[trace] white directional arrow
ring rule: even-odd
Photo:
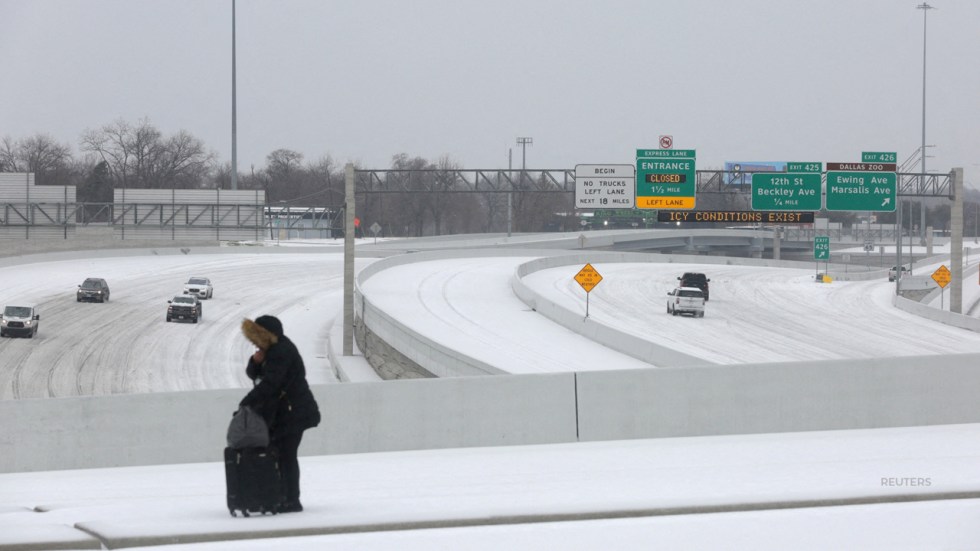
[[[882,206],[883,207],[889,204],[890,204],[890,197],[886,197],[883,201]]]

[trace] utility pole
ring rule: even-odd
[[[529,137],[517,137],[517,144],[522,146],[522,173],[526,168],[526,145],[533,145],[533,138]]]
[[[921,141],[920,166],[922,174],[920,182],[920,189],[925,189],[926,157],[926,32],[927,12],[931,9],[937,9],[927,3],[924,2],[915,8],[923,11],[923,45],[922,110]],[[921,204],[920,217],[920,237],[924,245],[925,235],[925,204],[923,200]]]
[[[232,129],[231,170],[231,190],[237,190],[237,128],[236,65],[236,35],[235,12],[235,0],[232,0]]]

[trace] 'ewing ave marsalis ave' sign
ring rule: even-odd
[[[635,193],[635,168],[631,165],[602,165],[580,164],[575,167],[575,208],[632,209],[634,205]]]
[[[896,210],[897,188],[896,163],[871,163],[863,162],[861,163],[826,163],[827,170],[826,187],[826,211],[883,211],[892,212]]]

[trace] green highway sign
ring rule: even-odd
[[[822,162],[788,162],[786,172],[795,173],[822,173]]]
[[[830,256],[830,240],[829,236],[814,236],[814,260],[828,260]]]
[[[636,159],[645,158],[689,158],[693,159],[696,157],[695,150],[654,149],[637,149]]]
[[[893,172],[845,171],[828,171],[826,182],[826,211],[869,211],[894,212],[896,208],[897,192],[897,175]]]
[[[667,209],[682,210],[695,208],[696,181],[695,158],[695,150],[646,150],[638,149],[636,163],[636,188],[635,207],[639,209]]]
[[[755,210],[765,210],[818,211],[822,208],[821,185],[821,173],[753,173],[751,182],[752,188],[752,195],[751,208]]]
[[[862,163],[897,163],[897,152],[862,152]]]

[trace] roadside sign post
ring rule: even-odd
[[[941,287],[941,310],[944,310],[944,296],[945,288],[949,283],[951,279],[951,272],[945,265],[941,265],[931,276],[934,281]]]
[[[585,317],[589,318],[589,295],[592,289],[602,280],[602,276],[594,269],[590,263],[588,263],[573,277],[586,292],[586,313]]]
[[[826,266],[825,271],[829,270],[830,246],[830,240],[829,236],[814,236],[814,258],[816,262],[815,269],[815,279],[819,272],[819,260],[826,260]]]

